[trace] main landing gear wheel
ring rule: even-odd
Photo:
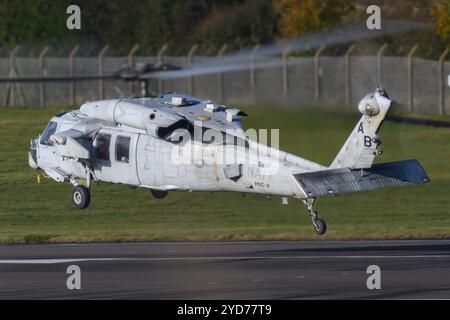
[[[316,234],[321,235],[325,234],[327,227],[325,221],[321,219],[315,219],[317,220],[313,221],[314,227],[314,231],[315,229]]]
[[[73,188],[72,193],[72,198],[73,206],[78,209],[84,209],[88,207],[90,203],[90,189],[82,185],[78,185]]]
[[[165,198],[168,194],[168,191],[160,190],[151,189],[150,191],[153,197],[157,199],[161,199]]]
[[[313,198],[311,199],[307,199],[303,200],[304,203],[310,215],[313,226],[316,233],[316,234],[321,235],[325,234],[327,228],[326,224],[324,220],[319,218],[318,215],[317,211],[314,210],[313,207],[317,199]]]

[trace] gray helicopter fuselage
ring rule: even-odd
[[[86,162],[89,163],[93,180],[166,191],[230,191],[246,193],[255,193],[303,198],[308,198],[294,178],[293,174],[322,170],[326,168],[318,164],[279,150],[265,146],[255,141],[240,139],[246,142],[241,145],[234,143],[206,143],[192,139],[180,145],[148,133],[148,129],[140,129],[112,121],[94,120],[77,110],[52,118],[49,125],[56,126],[50,137],[57,136],[61,133],[88,128],[84,134],[78,141],[89,153],[89,159],[85,162],[59,154],[56,143],[47,143],[41,138],[36,144],[37,159],[36,165],[51,175],[63,175],[56,181],[67,181],[71,178],[86,179]],[[110,101],[88,102],[97,105],[108,104]],[[224,158],[233,159],[225,162]],[[221,131],[215,128],[216,133]]]

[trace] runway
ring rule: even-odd
[[[253,299],[450,299],[450,240],[418,240],[414,241],[254,241],[232,242],[163,242],[110,244],[0,245],[0,299]],[[381,290],[369,290],[366,283],[369,276],[366,269],[371,265],[378,265],[381,271]],[[77,265],[80,269],[81,290],[68,290],[66,283],[70,274],[66,273],[69,265]]]

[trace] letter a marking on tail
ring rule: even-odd
[[[360,133],[364,134],[363,123],[364,122],[361,122],[358,129],[358,132],[362,132]]]

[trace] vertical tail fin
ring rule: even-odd
[[[376,92],[365,96],[359,103],[358,107],[359,111],[363,114],[354,129],[332,163],[330,168],[349,168],[353,169],[370,168],[378,152],[377,148],[381,143],[378,133],[379,129],[389,110],[392,102],[384,90],[377,88]]]

